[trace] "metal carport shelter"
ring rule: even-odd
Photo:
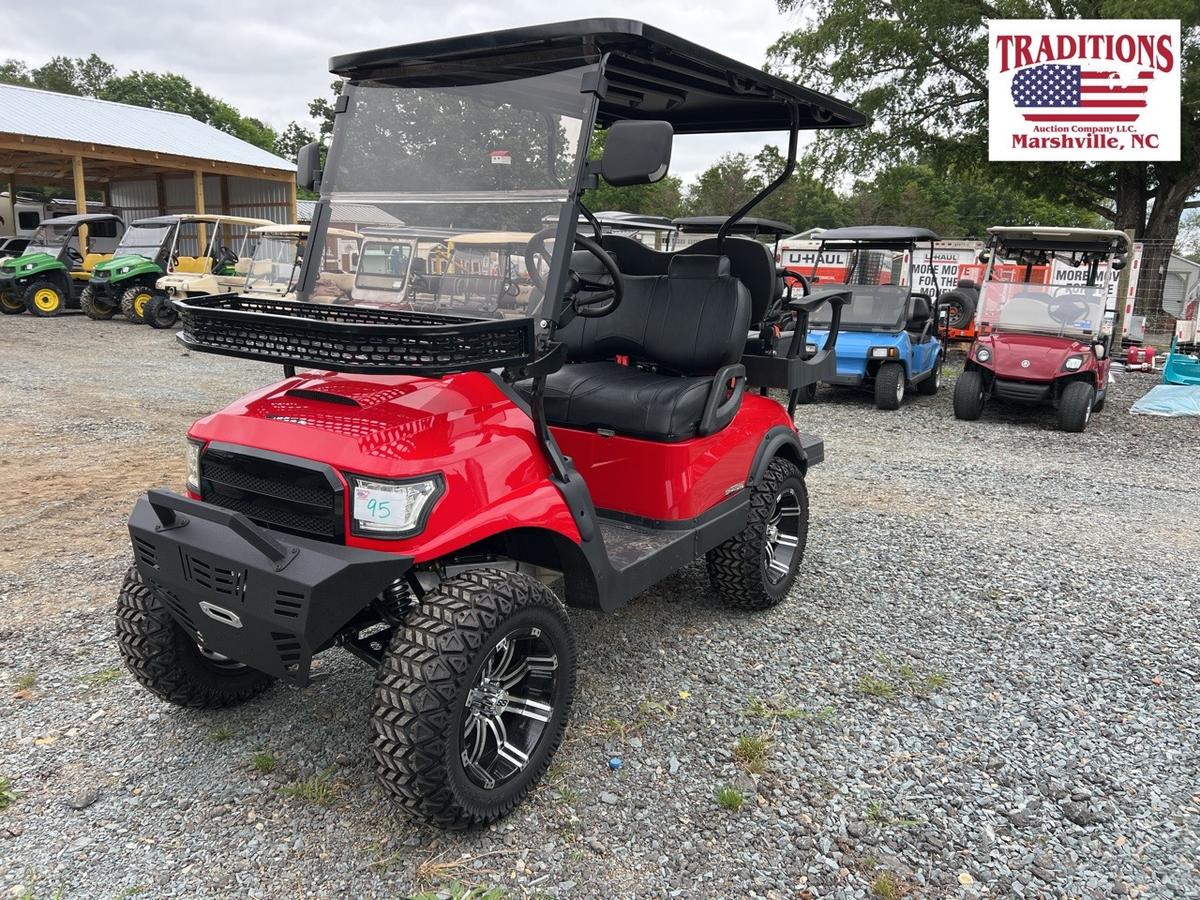
[[[78,212],[86,212],[86,190],[103,190],[105,203],[127,220],[164,214],[191,212],[260,217],[287,224],[296,221],[295,164],[183,114],[10,85],[0,84],[0,185],[7,183],[10,199],[15,198],[17,185],[72,187]]]

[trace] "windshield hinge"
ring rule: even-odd
[[[343,113],[349,108],[349,98],[347,94],[340,94],[336,99],[334,106],[334,113],[337,114]]]
[[[581,93],[591,93],[603,99],[607,96],[609,85],[608,80],[604,74],[597,70],[593,70],[584,73],[581,82]]]

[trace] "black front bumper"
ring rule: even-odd
[[[992,395],[997,398],[1017,402],[1034,404],[1043,402],[1050,397],[1053,383],[1041,383],[1014,381],[997,378],[993,378]]]
[[[243,515],[166,491],[152,491],[138,501],[128,522],[137,568],[158,599],[181,626],[203,646],[259,670],[302,686],[308,682],[313,655],[331,644],[335,636],[378,595],[412,567],[412,558],[286,535],[260,528]]]

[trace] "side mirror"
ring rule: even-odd
[[[1123,255],[1113,260],[1111,264],[1112,271],[1119,271],[1125,268],[1128,263],[1128,256]]]
[[[321,146],[319,142],[312,142],[302,147],[299,151],[297,157],[297,186],[302,189],[312,191],[319,185],[321,178],[320,154]]]
[[[618,187],[656,183],[666,175],[669,167],[673,140],[673,129],[670,123],[662,121],[626,121],[617,121],[609,128],[604,151],[599,164],[600,173],[608,184]]]
[[[1095,343],[1093,347],[1094,354],[1097,359],[1103,359],[1106,354],[1106,349],[1104,343]]]

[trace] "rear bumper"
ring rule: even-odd
[[[279,534],[260,527],[242,515],[165,491],[152,491],[138,501],[128,522],[137,568],[147,584],[181,627],[207,648],[269,674],[302,686],[309,681],[312,656],[330,645],[337,634],[384,589],[411,569],[412,558]]]
[[[992,394],[995,398],[1025,403],[1037,403],[1044,402],[1050,397],[1053,383],[1036,383],[1006,380],[994,377],[992,390]]]

